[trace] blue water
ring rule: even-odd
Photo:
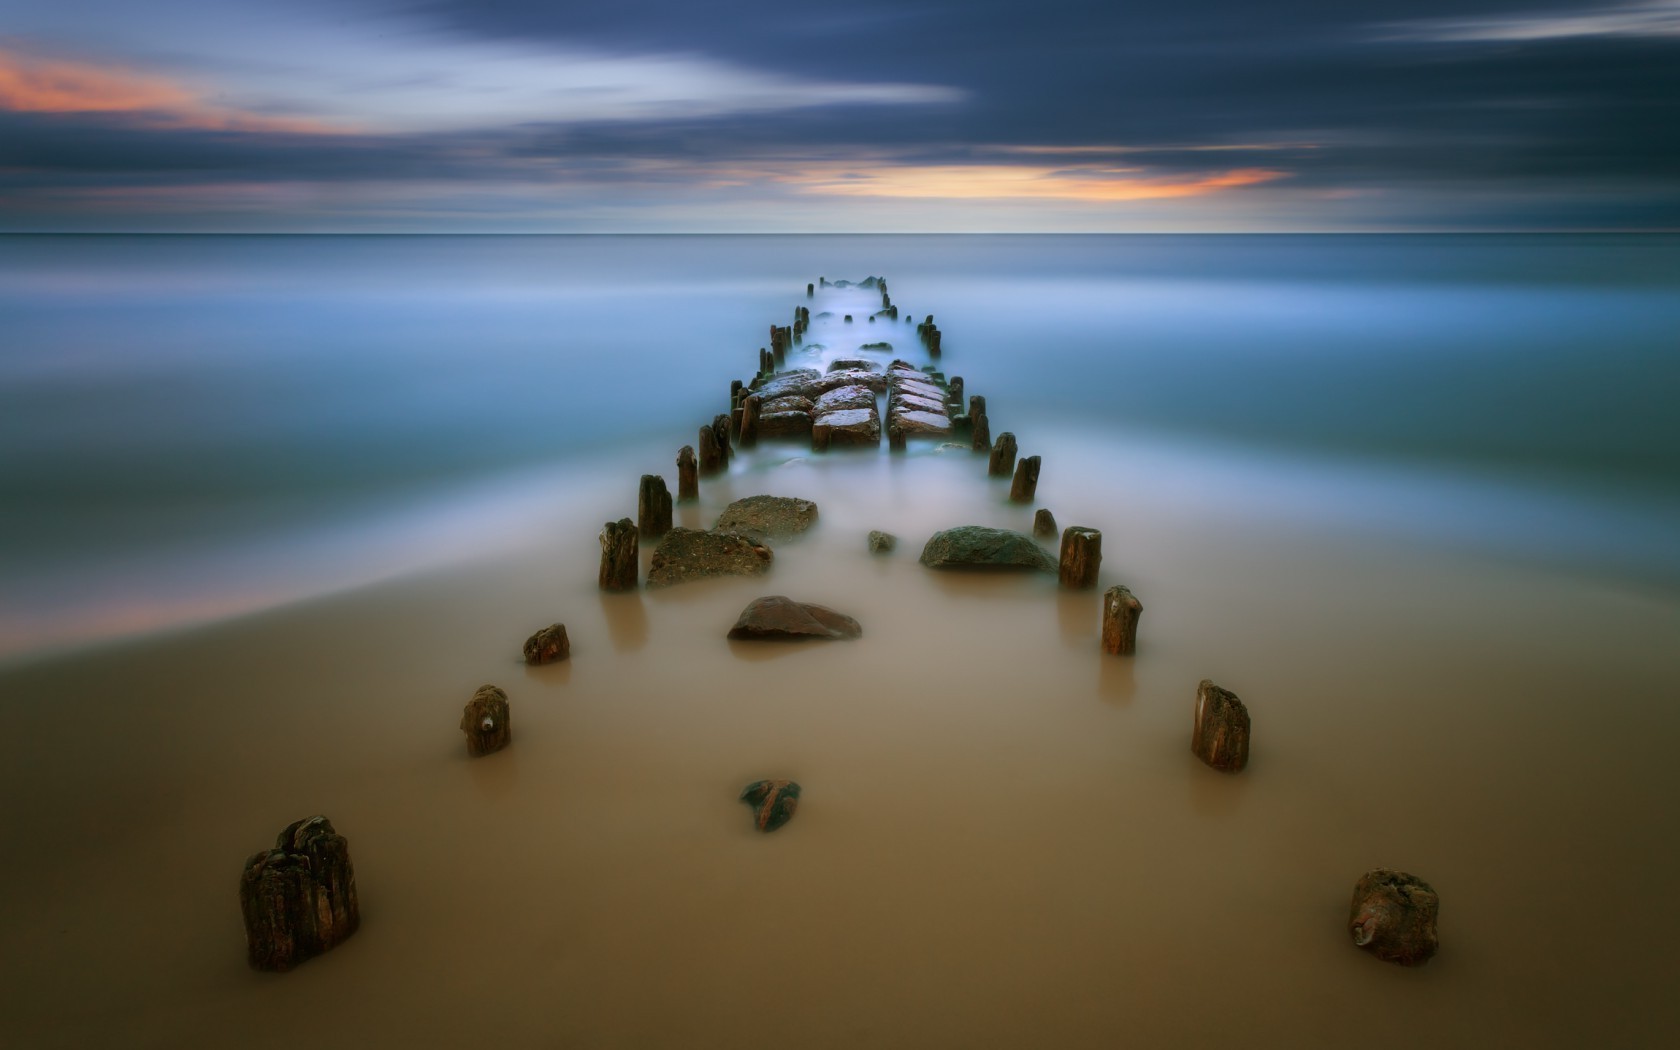
[[[786,323],[808,280],[884,274],[907,314],[934,314],[946,336],[947,361],[1012,429],[1074,427],[1097,452],[1145,457],[1191,482],[1231,493],[1254,512],[1308,516],[1525,555],[1667,587],[1680,585],[1680,241],[1671,236],[50,237],[0,236],[0,655],[243,609],[445,559],[523,479],[565,477],[636,443],[681,444],[725,402],[729,378],[748,378],[771,321]],[[913,330],[902,324],[881,334],[910,343]]]

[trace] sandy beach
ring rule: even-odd
[[[459,563],[264,613],[8,666],[0,680],[7,838],[0,1015],[15,1046],[459,1046],[1003,1046],[1250,1045],[1656,1045],[1675,1023],[1670,813],[1680,603],[1671,592],[1366,534],[1284,527],[1130,467],[1110,450],[1047,433],[1039,503],[1106,536],[1100,587],[1125,582],[1145,603],[1136,658],[1101,654],[1097,592],[1059,593],[1054,579],[936,574],[915,561],[934,529],[969,522],[1028,529],[1031,515],[965,450],[814,456],[797,446],[765,444],[678,512],[678,524],[708,525],[730,499],[762,492],[815,499],[818,528],[779,547],[772,574],[615,596],[595,589],[599,523],[633,510],[635,475],[663,467],[637,448],[587,475],[520,542],[463,554]],[[242,862],[289,822],[319,811],[349,839],[362,899],[363,927],[346,945],[283,976],[248,970],[234,886]],[[1440,955],[1411,971],[1355,951],[1344,928],[1352,883],[1379,865],[1419,873],[1441,893]],[[860,641],[785,647],[726,642],[723,635],[747,601],[771,592],[834,606],[863,622]],[[1240,776],[1209,771],[1188,750],[1195,682],[1206,676],[1242,695],[1254,718],[1253,760]],[[455,724],[466,697],[487,681],[510,692],[515,740],[506,752],[470,761]],[[789,826],[761,836],[735,794],[761,776],[799,779],[806,796]],[[524,636],[555,619],[569,625],[573,659],[540,670],[520,664]],[[901,536],[897,553],[872,558],[863,537],[873,527]]]

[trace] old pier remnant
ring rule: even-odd
[[[697,500],[699,496],[697,464],[694,446],[685,445],[680,448],[677,459],[678,492],[677,496],[678,502],[689,502]]]
[[[988,477],[1010,477],[1014,472],[1018,449],[1015,435],[1011,432],[1005,431],[999,435],[991,449],[988,470]]]
[[[1024,457],[1018,462],[1009,498],[1011,502],[1022,503],[1030,503],[1035,498],[1041,463],[1041,456]]]
[[[1047,508],[1039,508],[1035,514],[1033,529],[1033,536],[1042,539],[1052,539],[1058,536],[1060,531],[1053,513]]]
[[[672,527],[673,519],[672,498],[662,475],[645,474],[640,477],[637,520],[639,534],[644,537],[655,538],[662,535]]]
[[[738,798],[754,808],[755,827],[762,832],[774,831],[788,822],[797,809],[801,788],[797,782],[781,779],[756,781],[746,786]]]
[[[511,738],[508,697],[504,691],[493,684],[479,687],[464,707],[460,727],[465,736],[469,756],[478,757],[498,751],[507,746]]]
[[[615,522],[607,522],[599,535],[601,558],[598,580],[599,589],[615,591],[632,590],[637,587],[639,574],[639,554],[638,531],[634,523],[627,517]]]
[[[1236,695],[1205,678],[1198,685],[1191,750],[1207,765],[1223,772],[1236,772],[1245,768],[1248,758],[1250,735],[1250,718],[1245,706]]]
[[[724,454],[718,443],[715,428],[709,424],[699,427],[697,443],[699,454],[698,470],[700,475],[709,477],[723,472],[726,466]]]
[[[541,629],[528,638],[522,648],[524,660],[529,665],[543,665],[568,659],[570,654],[569,638],[565,624],[555,623]]]
[[[250,965],[258,970],[285,971],[340,944],[355,932],[360,922],[355,878],[346,840],[336,832],[328,817],[317,815],[290,824],[279,834],[274,848],[252,855],[245,863],[240,880],[239,893]]]
[[[1142,610],[1142,604],[1129,589],[1122,585],[1117,585],[1106,590],[1103,596],[1101,645],[1106,653],[1117,655],[1130,655],[1135,653],[1137,624]]]
[[[1438,947],[1437,922],[1439,899],[1437,893],[1427,882],[1409,873],[1379,868],[1366,872],[1358,881],[1353,892],[1348,928],[1354,944],[1382,960],[1408,966],[1423,964],[1434,955]]]
[[[1063,532],[1059,560],[1059,574],[1061,586],[1071,589],[1084,589],[1096,586],[1102,557],[1101,550],[1102,535],[1099,530],[1081,526],[1070,526]]]

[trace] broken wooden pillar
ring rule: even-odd
[[[485,685],[478,688],[464,707],[460,727],[465,735],[469,756],[478,757],[504,749],[510,741],[511,730],[507,694],[495,685]]]
[[[239,890],[250,965],[258,970],[285,971],[344,942],[359,926],[359,910],[355,880],[346,840],[336,832],[328,817],[317,815],[292,823],[278,835],[275,848],[252,855],[243,868]]]
[[[643,474],[640,480],[637,517],[639,535],[646,537],[660,537],[671,529],[673,520],[672,498],[662,475]]]
[[[639,569],[639,546],[636,526],[628,517],[615,522],[606,523],[599,535],[601,555],[598,583],[600,589],[618,591],[635,589],[638,585]]]
[[[1011,432],[1002,432],[991,449],[988,471],[988,477],[1009,477],[1013,474],[1018,450],[1015,435]]]
[[[731,438],[732,416],[725,413],[715,416],[712,425],[715,441],[720,451],[723,466],[727,467],[733,455],[733,446]]]
[[[1107,589],[1103,596],[1102,627],[1102,647],[1105,652],[1116,655],[1132,655],[1136,649],[1136,631],[1142,607],[1141,603],[1127,587],[1119,585]]]
[[[677,498],[680,503],[698,500],[698,483],[696,458],[693,446],[684,445],[679,451],[677,459],[678,491]]]
[[[1206,764],[1223,772],[1240,772],[1247,764],[1250,736],[1250,718],[1245,706],[1236,695],[1204,678],[1198,686],[1191,750]]]
[[[1009,498],[1013,503],[1031,503],[1035,497],[1040,472],[1041,456],[1032,456],[1021,459],[1018,463]]]
[[[1353,893],[1348,927],[1354,944],[1382,960],[1409,966],[1422,964],[1434,955],[1439,944],[1436,926],[1439,904],[1438,895],[1426,881],[1408,873],[1387,869],[1372,869],[1359,878]]]
[[[807,285],[807,294],[808,298],[814,297],[814,292],[815,288],[813,284],[809,283]]]
[[[969,404],[968,412],[970,416],[984,415],[987,411],[987,405],[986,398],[982,395],[971,395],[968,400]]]
[[[759,376],[762,377],[773,374],[775,370],[775,362],[774,357],[767,348],[761,347],[759,353]]]
[[[906,433],[902,427],[895,423],[888,426],[888,433],[889,451],[907,451],[907,438]]]
[[[710,476],[723,472],[725,465],[722,451],[718,444],[715,429],[710,425],[699,427],[698,440],[699,459],[698,466],[699,475]]]
[[[730,406],[732,411],[739,406],[741,400],[744,384],[740,379],[731,380],[730,389]]]
[[[1059,529],[1053,513],[1047,508],[1040,508],[1035,515],[1033,530],[1034,536],[1041,539],[1053,538],[1059,535]]]
[[[976,452],[990,452],[992,445],[988,418],[983,409],[977,414],[970,412],[971,442],[971,449]]]
[[[947,387],[946,399],[948,411],[952,413],[959,413],[964,403],[965,392],[963,376],[952,376]]]
[[[543,665],[569,659],[569,638],[565,624],[555,623],[536,632],[523,644],[522,651],[525,661],[529,665]]]
[[[1082,589],[1096,586],[1101,562],[1101,531],[1080,526],[1070,526],[1062,534],[1059,565],[1059,577],[1061,586],[1072,589]]]
[[[762,400],[758,394],[750,394],[743,400],[740,427],[740,443],[743,448],[750,448],[756,446],[758,438],[758,425]]]

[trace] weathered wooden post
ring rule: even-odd
[[[672,498],[663,477],[659,475],[643,474],[640,480],[637,517],[639,534],[644,537],[655,537],[662,536],[671,529],[673,520]]]
[[[970,416],[985,415],[987,411],[987,405],[986,398],[982,395],[971,395],[968,400],[969,404],[968,412]]]
[[[599,589],[614,591],[631,590],[637,588],[639,573],[639,546],[636,526],[628,517],[615,522],[605,523],[599,537],[602,552],[598,580]]]
[[[1031,503],[1035,497],[1040,472],[1041,456],[1032,456],[1021,459],[1018,463],[1009,498],[1013,503]]]
[[[740,429],[740,443],[743,448],[750,448],[756,446],[758,438],[758,424],[762,400],[758,394],[750,394],[743,399]]]
[[[1097,582],[1101,559],[1101,531],[1081,526],[1070,526],[1063,532],[1060,551],[1059,576],[1061,586],[1072,589],[1092,588]]]
[[[475,692],[464,708],[460,725],[465,736],[469,756],[478,757],[504,749],[510,741],[511,730],[507,694],[495,685],[483,685]]]
[[[1355,945],[1383,960],[1409,966],[1422,964],[1434,955],[1438,947],[1437,922],[1439,903],[1438,895],[1426,881],[1408,873],[1387,869],[1372,869],[1359,878],[1353,893],[1348,929]]]
[[[907,437],[903,428],[894,422],[888,425],[889,451],[907,451]]]
[[[761,377],[773,374],[775,370],[775,361],[774,357],[768,349],[760,347],[759,356],[759,374]]]
[[[328,817],[317,815],[289,824],[277,837],[275,848],[252,855],[243,868],[239,891],[250,965],[258,970],[285,971],[314,956],[326,952],[352,935],[359,924],[359,910],[355,880],[346,840],[336,832]]]
[[[807,285],[807,294],[808,298],[814,297],[815,286],[809,282]]]
[[[952,376],[949,381],[946,398],[948,411],[952,413],[959,412],[963,405],[965,396],[964,387],[964,379],[960,376]]]
[[[978,414],[970,413],[971,438],[971,449],[976,452],[990,452],[992,443],[990,433],[989,420],[983,409]]]
[[[1002,432],[991,449],[988,470],[988,477],[1010,477],[1014,471],[1018,448],[1015,435],[1011,432]]]
[[[677,459],[678,489],[678,502],[686,502],[697,500],[699,495],[696,457],[693,446],[684,445],[679,451]]]
[[[1119,585],[1107,589],[1103,596],[1102,629],[1102,647],[1105,652],[1116,655],[1132,655],[1136,649],[1136,631],[1142,608],[1141,603],[1127,587]]]
[[[732,418],[728,413],[715,415],[712,425],[715,441],[720,451],[723,466],[727,467],[732,458],[733,452],[733,447],[731,438]]]
[[[536,632],[524,644],[522,650],[525,661],[528,665],[543,665],[569,659],[569,638],[565,624],[555,623]]]
[[[1236,695],[1215,685],[1211,680],[1203,679],[1198,686],[1191,750],[1206,764],[1223,772],[1238,772],[1247,765],[1250,736],[1250,718],[1245,706]]]
[[[1047,539],[1057,537],[1060,531],[1053,513],[1047,508],[1039,508],[1035,515],[1033,530],[1034,536],[1041,539]]]
[[[730,402],[731,410],[734,410],[739,404],[741,400],[744,383],[738,379],[733,379],[730,385]]]
[[[725,466],[722,451],[718,444],[714,428],[710,425],[699,427],[698,440],[699,457],[698,470],[701,476],[711,476],[722,472]]]

